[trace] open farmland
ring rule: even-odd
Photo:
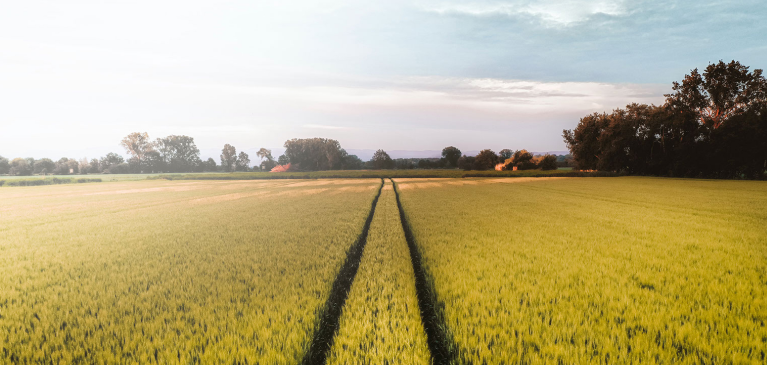
[[[0,197],[0,363],[67,363],[402,364],[687,363],[764,363],[767,346],[767,186],[764,182],[691,180],[624,177],[603,178],[521,177],[509,178],[417,178],[389,180],[382,186],[381,179],[144,181],[1,188]]]
[[[400,220],[399,212],[391,182],[387,181],[383,189],[377,205],[359,270],[352,286],[341,317],[339,330],[335,338],[328,364],[431,364],[429,351],[425,332],[421,322],[410,255]]]
[[[381,180],[357,180],[193,182],[145,181],[0,189],[0,363],[227,363],[296,364],[308,349],[333,282],[350,246],[358,238]]]
[[[767,344],[767,186],[763,182],[662,179],[649,178],[521,179],[397,180],[404,210],[438,301],[438,311],[447,329],[454,362],[465,364],[556,363],[764,363]]]

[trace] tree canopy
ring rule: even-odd
[[[371,160],[374,169],[390,169],[394,168],[394,162],[388,154],[388,153],[381,149],[378,149],[374,154]]]
[[[237,157],[237,153],[235,147],[229,144],[225,144],[220,155],[221,165],[224,171],[228,171],[232,172],[236,169]]]
[[[589,170],[593,169],[638,174],[732,178],[737,177],[763,178],[767,162],[767,83],[760,69],[748,72],[748,68],[735,61],[727,63],[721,62],[708,65],[702,74],[695,69],[680,83],[673,82],[673,93],[667,94],[665,104],[660,106],[639,104],[631,104],[623,109],[617,109],[610,113],[596,113],[583,117],[575,129],[563,131],[563,137],[572,155],[577,168]]]
[[[447,161],[449,165],[453,167],[457,167],[457,160],[461,157],[461,153],[460,149],[452,146],[447,146],[442,151],[442,157]]]

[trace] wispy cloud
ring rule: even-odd
[[[595,1],[583,0],[545,0],[541,1],[519,0],[509,1],[484,1],[469,3],[464,2],[438,1],[422,4],[424,10],[441,14],[453,14],[483,17],[494,16],[530,16],[538,18],[545,24],[553,26],[568,26],[575,23],[584,21],[596,14],[603,14],[615,16],[626,14],[627,11],[624,0],[599,0]]]

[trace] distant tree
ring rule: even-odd
[[[34,165],[34,169],[33,173],[42,173],[42,170],[46,170],[46,173],[50,173],[54,171],[56,164],[55,162],[48,158],[43,158],[41,159],[36,161]]]
[[[155,145],[150,141],[148,133],[142,133],[134,132],[125,137],[120,144],[124,147],[127,152],[137,159],[136,162],[140,171],[142,169],[145,156],[146,153],[152,151]]]
[[[54,169],[52,169],[52,173],[58,175],[65,175],[69,174],[68,161],[70,160],[64,156],[57,161],[55,162]]]
[[[10,162],[8,159],[1,156],[0,157],[0,174],[8,174],[10,169]]]
[[[283,154],[278,157],[277,162],[280,165],[285,165],[289,163],[290,162],[287,156]]]
[[[63,157],[55,163],[55,168],[53,169],[53,173],[59,175],[75,174],[79,173],[79,164],[76,160]]]
[[[168,169],[173,172],[181,172],[190,171],[196,166],[200,166],[199,150],[194,142],[194,138],[183,135],[171,135],[167,137],[157,139],[154,146],[161,154]]]
[[[404,159],[395,159],[395,169],[402,170],[410,169],[414,169],[416,166],[412,159],[406,159],[402,158]]]
[[[166,171],[167,167],[165,160],[162,156],[160,152],[156,150],[152,150],[145,153],[143,162],[145,170],[154,173]]]
[[[340,144],[337,140],[322,138],[307,138],[305,139],[292,139],[285,142],[284,146],[286,149],[285,154],[293,166],[302,170],[315,171],[340,169],[343,165],[343,161],[347,153],[341,148]]]
[[[121,164],[125,162],[123,157],[115,153],[111,152],[105,156],[101,158],[99,162],[100,166],[100,171],[102,172],[107,171],[107,173],[115,173],[108,170],[112,167]],[[126,168],[127,170],[127,163]]]
[[[394,163],[390,156],[383,150],[379,148],[374,154],[371,160],[372,165],[374,169],[390,169],[394,167]]]
[[[533,155],[523,148],[522,150],[517,150],[514,154],[512,158],[514,167],[515,165],[518,170],[525,170],[534,169],[538,166],[532,161],[533,159]]]
[[[364,163],[358,156],[354,155],[350,155],[346,154],[342,161],[342,165],[341,169],[346,170],[358,170],[364,168]]]
[[[237,155],[235,147],[228,144],[226,144],[222,150],[222,154],[220,156],[221,164],[223,171],[228,172],[232,172],[236,169],[237,163]]]
[[[267,149],[262,147],[262,148],[259,149],[256,154],[261,159],[273,160],[272,153],[271,155],[271,150]]]
[[[75,159],[71,159],[63,157],[57,161],[55,166],[52,172],[57,175],[63,175],[76,174],[80,173],[80,164]]]
[[[90,169],[91,166],[87,158],[84,157],[78,161],[79,169],[79,173],[82,174],[87,174],[91,172]]]
[[[89,171],[93,173],[98,173],[102,172],[101,165],[99,160],[94,158],[90,160],[90,166]]]
[[[9,174],[19,176],[27,176],[32,174],[33,170],[33,165],[30,165],[28,159],[16,158],[10,162]]]
[[[459,169],[466,170],[466,171],[470,170],[474,168],[475,161],[475,157],[474,156],[470,156],[462,155],[458,160],[456,164]]]
[[[105,173],[112,174],[125,174],[130,173],[130,168],[128,164],[124,162],[123,163],[112,165],[107,169],[106,168],[103,172]]]
[[[269,171],[277,165],[277,163],[274,159],[271,153],[271,150],[264,148],[260,148],[256,155],[263,161],[259,165],[260,170]]]
[[[513,151],[509,149],[502,149],[499,153],[499,161],[503,162],[504,161],[505,161],[513,156],[514,151]]]
[[[239,171],[248,171],[250,167],[250,160],[248,154],[243,151],[241,151],[238,156],[236,163],[236,169]]]
[[[498,162],[498,157],[491,149],[486,149],[481,151],[476,157],[474,161],[473,169],[478,170],[484,170],[493,169]]]
[[[445,147],[442,151],[442,156],[447,162],[450,167],[457,167],[458,165],[457,163],[459,158],[461,158],[461,152],[458,148],[451,146]]]
[[[205,163],[205,166],[204,171],[210,172],[214,172],[217,171],[217,165],[214,159],[209,157]]]
[[[557,164],[557,158],[555,155],[549,154],[545,154],[547,155],[543,156],[538,165],[542,170],[556,170],[558,165]]]

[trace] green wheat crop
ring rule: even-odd
[[[462,364],[565,363],[682,363],[687,364],[766,363],[767,340],[767,183],[748,181],[718,181],[619,177],[615,178],[412,180],[398,180],[404,208],[440,303],[439,307],[457,350],[457,362]]]
[[[328,364],[430,364],[430,356],[418,306],[413,270],[391,182],[387,181],[378,202],[361,263],[342,313],[339,330],[330,353]]]

